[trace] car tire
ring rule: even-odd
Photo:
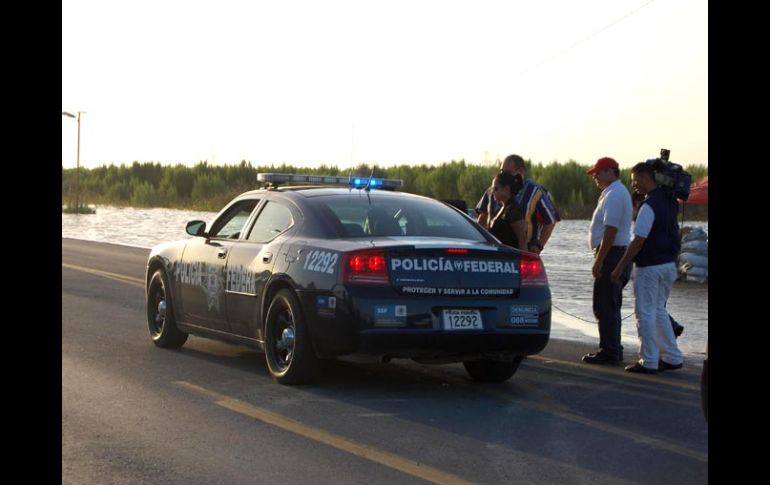
[[[704,359],[703,367],[701,377],[701,395],[702,407],[706,423],[708,424],[708,358]]]
[[[181,347],[187,340],[188,334],[179,330],[175,320],[171,293],[167,277],[164,271],[159,268],[153,275],[148,286],[147,295],[147,312],[148,326],[151,338],[155,345],[164,348],[170,348],[175,349]]]
[[[511,378],[516,372],[520,364],[523,360],[524,356],[516,356],[513,361],[508,362],[504,361],[496,361],[488,359],[483,359],[467,361],[463,362],[464,367],[473,380],[481,382],[503,382]]]
[[[317,376],[318,363],[303,316],[299,302],[296,296],[291,290],[283,289],[276,293],[268,309],[265,322],[265,355],[268,368],[272,376],[278,383],[286,385],[305,384],[314,381]]]

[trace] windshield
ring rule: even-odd
[[[340,223],[343,229],[344,237],[365,237],[388,236],[456,238],[482,242],[487,240],[475,227],[468,218],[442,203],[431,199],[372,194],[370,198],[354,197],[339,195],[319,197],[318,202],[325,206]]]

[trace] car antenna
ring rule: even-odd
[[[376,164],[373,164],[367,184],[364,188],[364,190],[366,193],[369,205],[371,206],[371,201],[370,194],[372,179],[376,166]]]
[[[354,123],[351,123],[351,137],[350,158],[349,181],[348,180],[349,194],[352,192],[352,182],[351,184],[352,178],[353,166],[354,144]]]
[[[372,169],[370,173],[370,175],[366,185],[364,188],[365,191],[368,192],[372,189],[371,188],[372,179],[376,166],[376,164],[373,164]]]

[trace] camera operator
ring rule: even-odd
[[[633,206],[633,221],[636,221],[637,215],[642,202],[643,202],[646,197],[642,194],[634,192],[631,197]],[[672,317],[669,312],[668,314],[676,339],[683,333],[684,327]]]
[[[634,237],[620,261],[612,272],[611,277],[613,281],[619,280],[627,265],[633,261],[636,266],[634,282],[635,312],[640,343],[640,353],[638,362],[625,368],[629,372],[654,374],[658,371],[680,369],[683,365],[683,356],[677,345],[676,340],[666,308],[666,303],[677,274],[675,261],[680,248],[679,231],[677,220],[678,206],[675,198],[668,195],[657,185],[653,167],[644,161],[635,165],[631,171],[632,185],[635,191],[646,196],[640,206],[634,230]]]

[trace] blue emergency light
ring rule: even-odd
[[[271,187],[276,187],[283,183],[294,183],[317,184],[349,186],[349,187],[359,189],[367,189],[376,188],[389,190],[393,190],[403,186],[403,180],[399,179],[387,179],[373,178],[357,176],[353,177],[335,176],[309,175],[302,175],[275,173],[261,173],[257,174],[257,181],[266,183]]]

